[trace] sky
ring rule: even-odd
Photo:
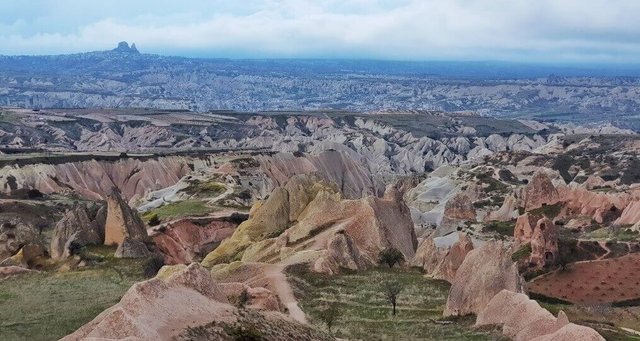
[[[120,41],[135,42],[141,52],[168,55],[238,58],[340,58],[400,60],[484,60],[557,63],[640,63],[640,0],[315,0],[95,0],[2,0],[0,4],[0,55],[35,54],[59,54],[111,49]]]

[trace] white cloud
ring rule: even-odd
[[[126,6],[119,1],[102,1],[100,8],[77,1],[42,1],[55,9],[52,13],[44,12],[34,18],[0,18],[0,54],[33,53],[61,53],[109,48],[120,40],[136,41],[141,50],[159,53],[253,56],[310,57],[321,56],[403,59],[489,59],[571,61],[617,61],[636,62],[640,47],[640,21],[634,17],[640,10],[640,1],[630,0],[537,0],[416,0],[394,1],[356,0],[285,0],[217,1],[207,2],[187,0],[183,1],[138,1]],[[56,21],[64,20],[63,15],[69,16],[64,29],[56,27]],[[66,6],[76,6],[65,13]]]

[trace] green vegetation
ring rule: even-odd
[[[640,239],[640,232],[630,229],[631,226],[622,226],[618,227],[603,227],[590,232],[585,236],[588,238],[603,240],[633,241],[636,241]]]
[[[150,215],[148,219],[148,225],[152,227],[155,226],[159,225],[161,222],[161,221],[156,213],[154,213]]]
[[[379,264],[386,264],[390,269],[394,266],[403,262],[404,258],[403,254],[398,250],[394,248],[387,248],[380,252],[379,257]]]
[[[102,261],[99,265],[77,271],[61,272],[46,272],[27,274],[0,281],[0,340],[49,340],[58,339],[72,332],[95,317],[105,309],[117,303],[133,283],[144,279],[142,271],[142,260],[120,259],[113,257],[116,248],[101,246],[96,247],[88,247],[84,252]]]
[[[186,341],[187,340],[224,340],[247,341],[269,341],[273,340],[294,341],[325,341],[334,340],[330,335],[309,326],[287,320],[266,318],[256,311],[249,309],[242,309],[237,312],[237,321],[234,323],[229,323],[222,321],[213,321],[205,325],[187,328],[176,340]]]
[[[530,243],[526,243],[526,244],[522,246],[516,251],[512,254],[512,259],[514,262],[518,262],[522,260],[524,260],[530,257],[532,250],[531,245]]]
[[[215,210],[208,206],[203,202],[199,200],[187,200],[179,202],[170,203],[144,213],[143,217],[148,224],[151,218],[155,215],[162,221],[188,216],[203,216]]]
[[[536,215],[543,215],[550,219],[553,219],[558,216],[562,208],[561,204],[557,203],[559,204],[549,205],[544,205],[541,207],[530,211],[531,214]]]
[[[501,221],[493,221],[483,226],[483,232],[494,232],[504,236],[512,237],[514,235],[515,221],[499,222]]]
[[[309,272],[304,266],[294,266],[287,269],[288,276],[300,304],[312,323],[323,324],[321,315],[328,305],[338,310],[341,318],[333,323],[333,330],[336,337],[348,339],[379,340],[478,340],[495,339],[497,336],[486,331],[472,330],[471,327],[476,319],[472,316],[457,319],[449,324],[438,323],[442,318],[442,314],[448,293],[449,283],[425,278],[420,270],[379,268],[365,271],[351,272],[332,276]],[[393,317],[386,295],[383,283],[395,282],[402,287],[402,293],[397,296],[397,315]]]
[[[218,182],[214,181],[201,181],[195,180],[190,182],[188,187],[185,190],[185,192],[191,195],[195,196],[199,198],[210,198],[215,197],[221,194],[226,190],[226,186]]]
[[[552,169],[557,170],[560,174],[566,183],[570,183],[573,179],[573,176],[569,172],[570,167],[574,164],[575,160],[571,155],[563,154],[557,157],[552,165]]]

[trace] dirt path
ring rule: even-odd
[[[307,322],[305,314],[299,306],[292,289],[288,282],[285,274],[284,273],[284,265],[272,264],[266,270],[266,274],[270,280],[276,295],[277,295],[282,303],[287,307],[289,315],[295,320],[306,324]]]

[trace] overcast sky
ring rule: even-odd
[[[498,60],[536,62],[589,62],[640,63],[640,0],[315,0],[95,0],[2,0],[0,4],[0,54],[55,54],[110,49],[123,40],[136,43],[141,52],[171,55],[250,58],[273,57],[320,57],[414,60]]]

